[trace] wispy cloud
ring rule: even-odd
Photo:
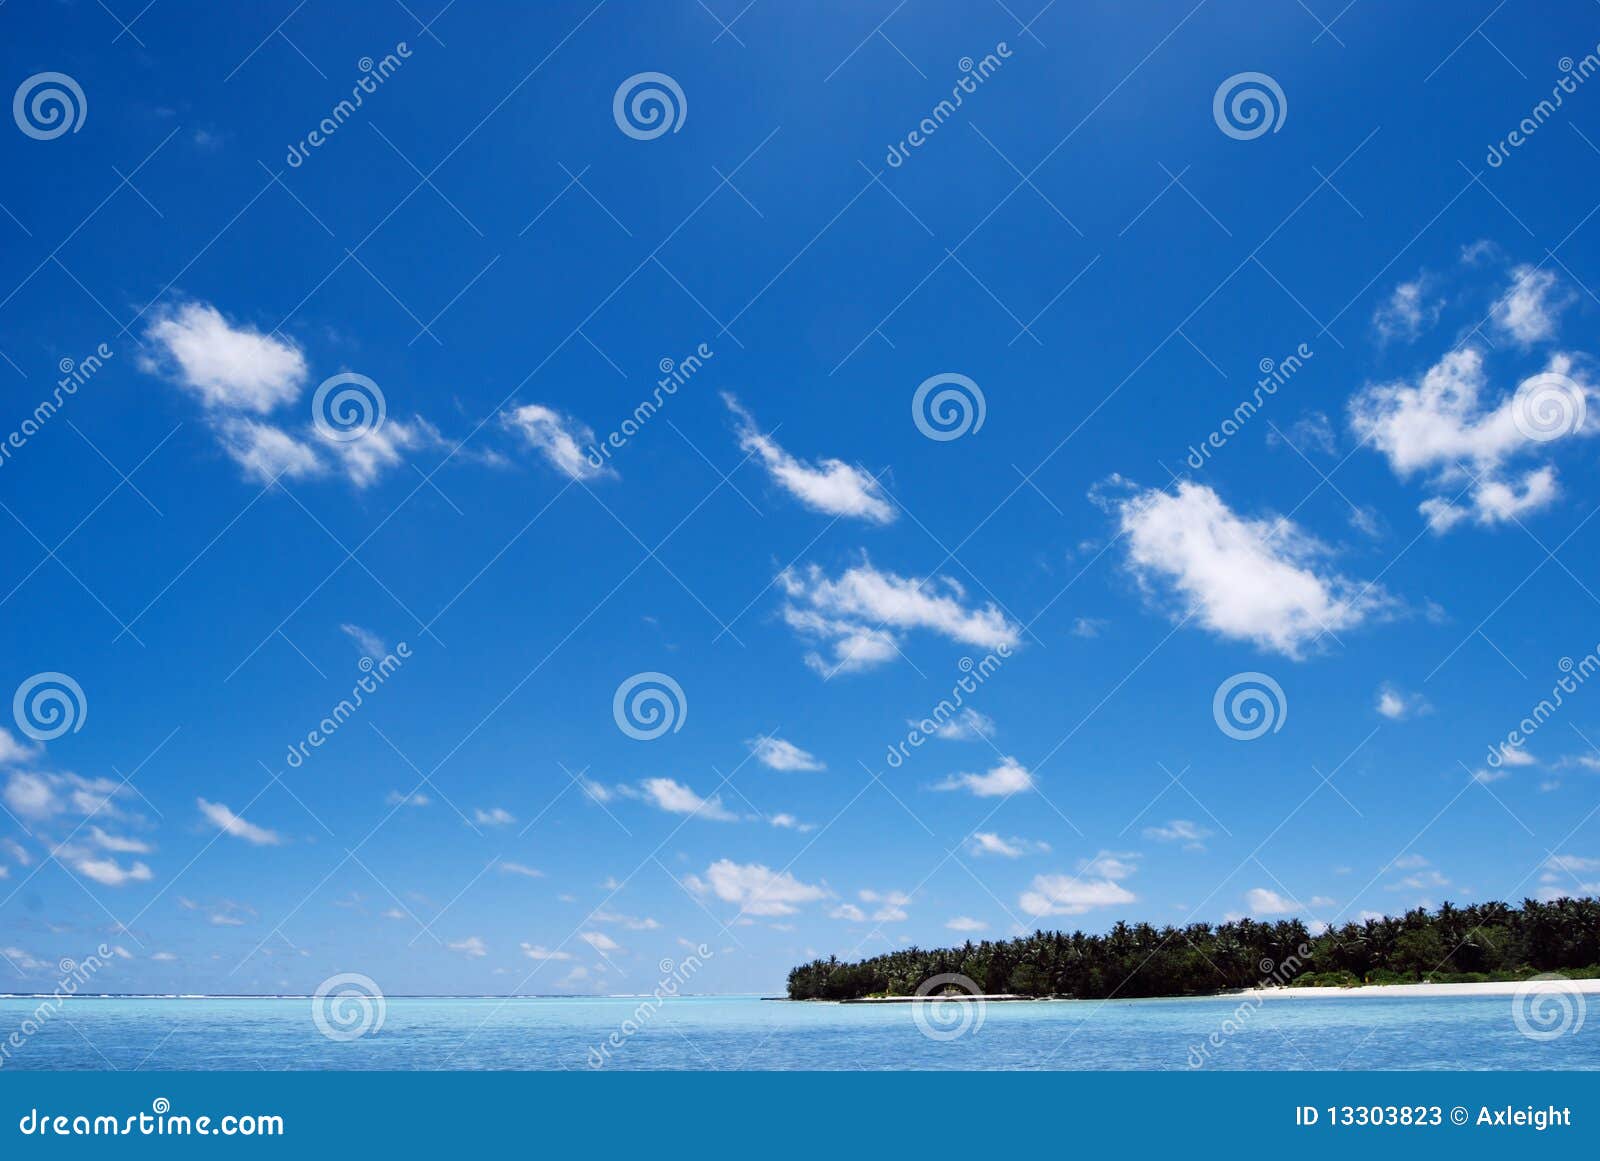
[[[224,833],[258,846],[280,845],[285,841],[279,833],[249,822],[224,804],[211,802],[199,797],[197,804],[203,816]]]
[[[584,449],[593,445],[594,435],[592,429],[573,418],[543,405],[531,404],[509,410],[502,415],[502,422],[506,427],[519,433],[527,443],[557,470],[576,480],[594,479],[609,474],[610,470],[603,465],[597,467],[589,459]]]
[[[887,524],[895,520],[897,514],[878,481],[864,469],[830,457],[810,464],[790,454],[770,436],[761,432],[749,412],[743,408],[732,394],[724,393],[723,398],[735,418],[741,449],[758,459],[766,468],[773,480],[807,507],[829,515],[857,518],[878,524]]]
[[[828,642],[834,651],[831,661],[814,652],[807,655],[806,663],[823,676],[866,669],[887,662],[899,652],[900,635],[917,630],[929,631],[959,644],[989,649],[1018,646],[1022,629],[993,604],[968,605],[965,589],[951,577],[917,580],[882,571],[865,561],[830,579],[817,565],[782,571],[775,582],[788,599],[784,612],[785,621],[801,634]]]
[[[1034,786],[1034,778],[1030,771],[1014,758],[1005,756],[999,764],[982,773],[955,773],[932,787],[941,791],[966,790],[978,797],[996,797],[1010,795],[1031,790]]]
[[[826,765],[807,751],[786,740],[773,736],[760,736],[746,741],[757,761],[772,769],[782,771],[822,771]]]
[[[685,883],[695,893],[737,905],[744,914],[764,917],[795,915],[801,905],[827,898],[827,891],[821,887],[802,882],[788,871],[774,871],[762,864],[740,864],[725,858],[711,864],[703,876],[686,876]]]

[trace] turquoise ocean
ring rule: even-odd
[[[658,1005],[638,998],[458,998],[390,997],[377,1008],[321,1014],[310,998],[73,998],[53,1012],[38,1013],[41,999],[0,998],[0,1070],[772,1070],[1193,1070],[1600,1069],[1600,1014],[1585,1022],[1581,1009],[1544,1030],[1519,1026],[1510,996],[1284,998],[1258,1001],[1233,996],[1185,999],[974,1003],[914,1006],[773,1002],[754,997],[679,997]]]

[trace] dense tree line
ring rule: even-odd
[[[1215,926],[1203,923],[1177,928],[1119,922],[1104,935],[1039,931],[1013,940],[972,942],[939,951],[912,947],[848,964],[832,957],[793,968],[788,978],[788,998],[832,1000],[913,995],[924,982],[945,973],[968,976],[983,993],[1086,998],[1192,995],[1265,985],[1353,985],[1362,983],[1439,982],[1521,978],[1541,971],[1600,976],[1600,899],[1561,899],[1551,902],[1525,900],[1519,909],[1497,902],[1459,908],[1445,902],[1435,913],[1419,908],[1399,917],[1373,918],[1312,934],[1299,919],[1265,922],[1244,919]]]

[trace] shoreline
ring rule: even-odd
[[[793,1003],[870,1004],[913,1004],[923,1000],[1044,1003],[1132,1003],[1150,1001],[1188,1001],[1205,1002],[1237,1000],[1417,997],[1427,998],[1505,996],[1524,994],[1569,994],[1600,995],[1600,978],[1562,978],[1534,980],[1441,983],[1375,984],[1348,986],[1273,986],[1202,994],[1090,998],[1029,996],[1012,994],[870,997],[839,1000],[792,1000],[779,996],[763,996],[762,1000]]]

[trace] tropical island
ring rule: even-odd
[[[932,950],[911,947],[850,963],[831,957],[795,967],[788,976],[788,999],[833,1001],[913,996],[936,976],[966,976],[979,993],[1022,997],[1090,999],[1204,995],[1262,987],[1351,987],[1393,984],[1463,984],[1518,981],[1543,973],[1559,973],[1572,979],[1600,979],[1600,900],[1563,898],[1552,901],[1525,900],[1518,908],[1497,901],[1459,908],[1447,902],[1434,911],[1418,908],[1398,917],[1370,918],[1313,933],[1298,919],[1264,922],[1251,919],[1177,927],[1119,922],[1103,935],[1039,931],[1012,940],[968,942],[959,947]]]

